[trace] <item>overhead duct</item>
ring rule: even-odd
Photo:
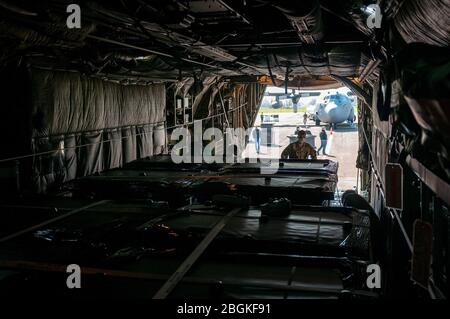
[[[302,42],[312,44],[320,41],[323,37],[323,27],[321,10],[319,2],[317,0],[299,1],[294,2],[290,1],[281,0],[274,6],[277,8],[284,14],[297,32]]]

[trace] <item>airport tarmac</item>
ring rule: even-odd
[[[358,137],[357,122],[352,127],[345,123],[339,125],[331,134],[327,126],[328,143],[327,144],[326,155],[319,154],[318,158],[334,160],[339,162],[338,179],[339,177],[338,188],[342,190],[353,189],[357,187],[357,172],[356,163],[358,147]],[[274,145],[269,146],[261,145],[260,155],[257,154],[253,137],[252,136],[243,156],[252,157],[266,157],[279,158],[283,149],[289,144],[289,135],[293,135],[298,125],[305,130],[303,123],[303,112],[299,113],[279,113],[279,122],[273,122]],[[313,133],[316,150],[320,145],[320,140],[319,135],[321,128],[326,125],[316,126],[314,121],[308,120],[305,128]],[[259,114],[255,126],[260,126],[261,120]]]

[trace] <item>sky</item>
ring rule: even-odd
[[[326,91],[332,93],[336,92],[336,91],[342,94],[346,94],[349,90],[347,87],[343,86],[343,87],[337,89],[317,90],[295,90],[295,93],[302,92],[324,92]],[[284,87],[280,87],[268,86],[266,90],[266,92],[271,93],[285,93],[285,89]],[[292,89],[288,89],[288,92],[291,93],[292,91]]]

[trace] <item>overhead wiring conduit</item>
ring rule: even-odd
[[[306,1],[277,1],[274,6],[279,9],[286,17],[298,34],[302,42],[309,44],[313,44],[319,42],[323,37],[323,27],[321,9],[319,2],[316,0],[310,0]]]

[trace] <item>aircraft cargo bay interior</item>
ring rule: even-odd
[[[450,2],[446,0],[193,0],[93,0],[63,1],[0,0],[0,128],[0,299],[63,298],[67,300],[201,299],[207,301],[242,299],[260,300],[260,304],[225,304],[226,313],[270,314],[274,300],[336,299],[340,300],[445,299],[450,296],[450,26]],[[212,313],[221,309],[195,308],[186,301],[177,313]]]

